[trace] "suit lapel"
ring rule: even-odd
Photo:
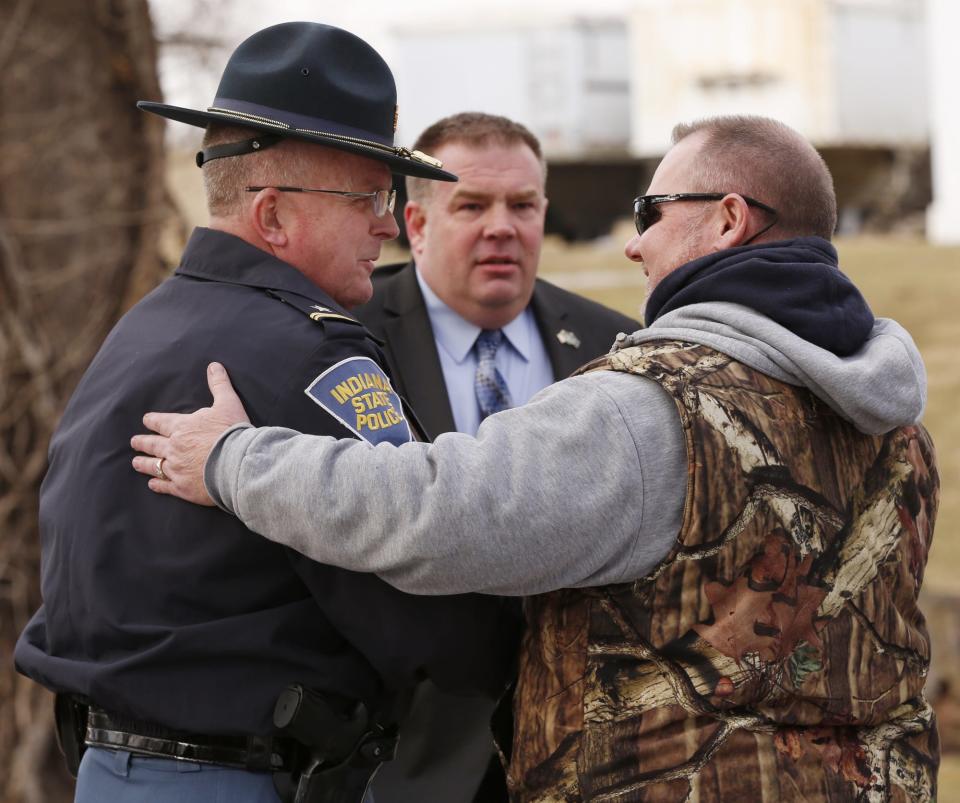
[[[437,347],[412,262],[400,271],[384,293],[384,325],[388,354],[401,393],[410,404],[429,435],[433,437],[456,429],[437,352]]]
[[[559,380],[567,377],[587,360],[581,348],[562,343],[557,336],[563,331],[569,331],[571,326],[568,320],[569,312],[559,296],[551,292],[551,287],[537,280],[531,303],[538,329],[550,360],[555,379]],[[578,333],[581,338],[583,333]]]

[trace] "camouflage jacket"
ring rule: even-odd
[[[684,429],[690,466],[684,520],[675,548],[652,574],[630,584],[553,592],[527,599],[528,630],[521,657],[509,783],[514,801],[914,801],[934,799],[939,752],[932,712],[921,694],[930,654],[929,638],[916,602],[933,530],[939,486],[932,443],[922,426],[903,427],[878,437],[861,434],[805,389],[779,382],[703,345],[655,340],[602,358],[583,369],[629,372],[656,381],[675,399]]]

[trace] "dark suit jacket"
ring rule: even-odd
[[[374,293],[371,302],[352,311],[375,335],[387,343],[384,349],[397,390],[410,404],[428,433],[433,437],[456,428],[426,307],[415,273],[414,264],[410,263],[379,267],[373,274]],[[632,332],[640,327],[638,322],[611,309],[538,279],[535,285],[531,306],[556,379],[562,379],[590,360],[607,352],[618,332]],[[561,342],[556,335],[563,330],[574,333],[581,343],[576,347]]]

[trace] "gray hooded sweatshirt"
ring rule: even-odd
[[[327,564],[376,574],[403,591],[421,594],[449,594],[475,591],[506,595],[531,595],[558,589],[625,582],[644,576],[665,557],[678,536],[686,487],[687,461],[679,417],[673,399],[656,383],[634,375],[603,371],[563,380],[541,391],[528,404],[489,417],[474,438],[458,433],[442,434],[433,444],[409,443],[399,447],[296,433],[282,428],[234,427],[218,441],[206,464],[205,481],[213,500],[256,532]],[[781,381],[807,388],[864,433],[877,434],[919,421],[925,405],[926,381],[922,360],[909,334],[893,320],[877,319],[866,343],[854,354],[841,358],[804,340],[759,313],[734,303],[714,302],[688,305],[660,317],[651,327],[629,336],[623,346],[661,338],[705,344]]]

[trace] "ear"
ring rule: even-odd
[[[416,201],[408,201],[404,208],[404,218],[406,230],[412,253],[416,256],[422,253],[426,237],[426,208]]]
[[[289,233],[284,212],[282,194],[273,188],[265,188],[255,195],[247,211],[248,221],[259,237],[264,241],[277,248],[284,248],[289,242]]]
[[[739,246],[750,237],[751,221],[750,208],[741,195],[734,193],[730,193],[721,200],[719,205],[718,236],[717,250],[722,250]]]

